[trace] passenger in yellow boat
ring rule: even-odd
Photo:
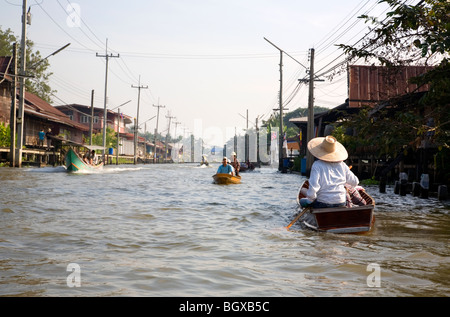
[[[300,204],[304,207],[311,205],[314,208],[345,207],[346,203],[347,191],[345,187],[346,184],[354,187],[358,185],[359,181],[357,177],[343,161],[347,159],[348,155],[347,151],[344,146],[340,143],[331,135],[326,137],[318,137],[311,140],[308,144],[308,149],[313,156],[318,159],[312,165],[309,181],[309,187],[306,194],[306,198],[300,199]]]
[[[237,161],[237,156],[235,152],[233,151],[231,154],[232,160],[231,164],[233,167],[235,171],[236,176],[239,176],[240,166],[240,164],[238,160]]]
[[[234,172],[233,168],[229,163],[228,165],[228,161],[227,157],[223,157],[223,159],[222,163],[219,167],[217,171],[217,174],[223,173],[228,174],[230,174],[234,176]]]

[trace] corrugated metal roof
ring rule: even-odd
[[[37,96],[29,92],[25,92],[25,107],[24,111],[27,113],[59,123],[67,125],[83,131],[89,131],[89,128],[86,126],[73,121],[66,115]]]
[[[433,68],[430,66],[410,66],[389,68],[377,66],[367,66],[353,65],[349,67],[349,108],[360,107],[364,105],[373,105],[382,101],[385,101],[391,98],[401,96],[409,93],[426,91],[429,89],[428,85],[420,87],[414,84],[409,83],[410,79],[425,73]]]
[[[0,56],[0,81],[3,79],[11,80],[11,78],[8,74],[10,65],[12,60],[12,57],[10,56]]]

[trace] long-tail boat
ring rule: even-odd
[[[66,170],[69,172],[77,172],[98,170],[102,168],[103,168],[103,162],[99,163],[101,164],[93,165],[87,164],[74,150],[71,146],[67,153],[65,158],[66,164]],[[85,147],[88,148],[88,146]]]
[[[229,174],[223,173],[219,173],[212,176],[214,180],[214,183],[219,184],[239,184],[241,181],[241,176],[234,176]]]
[[[305,226],[314,230],[323,232],[342,233],[356,233],[367,232],[372,229],[375,219],[374,213],[375,201],[364,189],[358,191],[361,197],[364,199],[365,205],[348,207],[324,208],[317,209],[312,208],[305,213],[300,220]],[[297,197],[297,202],[300,206],[300,199],[305,197],[305,189],[309,189],[309,183],[307,179],[300,188]]]

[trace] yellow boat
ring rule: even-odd
[[[239,184],[241,180],[241,176],[233,176],[229,174],[223,173],[219,173],[212,176],[216,184]]]

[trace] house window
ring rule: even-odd
[[[94,124],[99,122],[99,117],[98,116],[94,116],[93,122]]]
[[[84,115],[80,117],[80,122],[83,123],[89,123],[89,117]]]

